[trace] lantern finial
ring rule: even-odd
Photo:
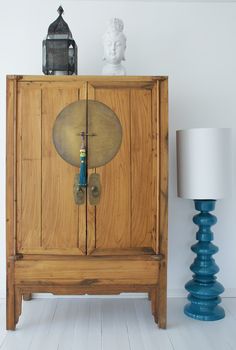
[[[64,11],[62,7],[63,6],[59,6],[58,10],[56,11],[58,12],[60,16],[64,13]]]

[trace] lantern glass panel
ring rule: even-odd
[[[75,54],[74,49],[72,45],[70,45],[69,50],[69,65],[70,65],[72,66],[75,62]]]
[[[47,61],[48,69],[51,70],[67,70],[68,68],[68,44],[66,40],[47,40]]]
[[[67,34],[48,34],[47,37],[47,39],[64,39],[69,40],[70,38],[71,37]]]
[[[43,63],[43,69],[46,65],[46,40],[44,40],[43,43],[42,55],[43,55],[42,59]]]

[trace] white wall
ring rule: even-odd
[[[23,1],[6,1],[1,4],[0,19],[1,46],[0,57],[0,163],[0,225],[1,229],[0,240],[0,297],[5,294],[5,136],[5,74],[41,74],[41,43],[46,34],[48,26],[56,17],[56,11],[60,2],[64,7],[66,20],[79,47],[79,74],[100,74],[102,65],[102,52],[101,37],[104,32],[107,20],[114,16],[122,18],[125,24],[125,31],[127,38],[126,67],[129,75],[169,75],[169,85],[170,164],[169,197],[169,270],[168,279],[169,295],[185,295],[184,284],[190,277],[191,273],[188,268],[194,257],[189,247],[195,240],[196,227],[192,224],[191,219],[194,212],[192,202],[176,198],[175,130],[180,128],[197,127],[231,127],[235,135],[236,116],[236,3],[192,3],[136,2],[60,1]],[[225,295],[236,295],[236,238],[234,220],[236,213],[235,185],[232,186],[232,197],[218,202],[216,213],[220,222],[215,226],[215,242],[221,250],[215,257],[221,269],[218,277],[226,289]],[[233,155],[235,159],[236,145],[233,141]],[[235,161],[233,167],[235,177]]]

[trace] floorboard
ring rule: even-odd
[[[5,331],[5,303],[0,303],[0,350],[102,350],[200,350],[236,350],[236,298],[224,298],[222,304],[226,312],[226,316],[223,320],[212,322],[196,321],[184,315],[183,310],[186,300],[182,298],[168,298],[168,330],[160,330],[156,325],[152,316],[150,302],[146,299],[111,299],[91,298],[87,299],[65,298],[46,299],[44,298],[23,302],[23,310],[16,331]]]
[[[124,314],[124,307],[122,299],[111,300],[113,299],[106,299],[102,304],[102,350],[130,350],[130,344],[128,335],[128,331],[126,326],[126,322],[124,322],[125,315]]]
[[[7,331],[5,330],[6,318],[6,308],[5,304],[1,299],[0,306],[0,350],[1,348],[1,347],[7,334]]]

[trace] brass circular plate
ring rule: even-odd
[[[80,160],[81,132],[87,132],[88,136],[86,137],[87,147],[87,156],[88,168],[92,168],[99,167],[104,165],[113,159],[119,150],[122,140],[122,126],[116,114],[107,106],[100,102],[92,100],[81,100],[72,103],[63,109],[57,117],[53,129],[53,142],[58,153],[65,161],[74,166],[79,167],[80,165]]]

